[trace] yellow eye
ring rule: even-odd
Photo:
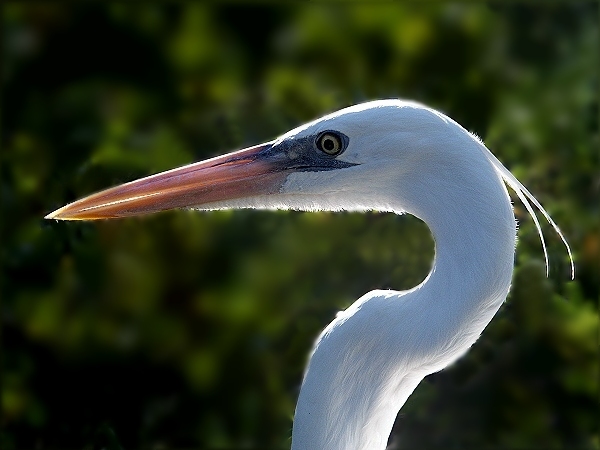
[[[319,136],[317,143],[317,147],[322,151],[330,155],[336,155],[341,152],[343,147],[341,138],[336,134],[330,132],[326,132]]]

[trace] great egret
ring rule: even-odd
[[[431,272],[422,283],[409,291],[377,290],[364,295],[332,321],[317,338],[303,381],[296,409],[292,437],[292,449],[384,449],[399,409],[424,377],[449,365],[469,349],[504,302],[510,287],[516,241],[516,223],[505,183],[515,191],[535,221],[548,267],[546,248],[541,228],[530,202],[534,204],[552,225],[566,246],[574,270],[570,249],[561,231],[533,195],[498,161],[477,137],[443,114],[417,103],[399,100],[382,100],[356,105],[325,116],[286,133],[274,141],[134,181],[81,199],[45,216],[49,219],[84,220],[123,217],[182,207],[210,210],[229,208],[376,211],[414,214],[428,225],[435,239],[435,258]]]

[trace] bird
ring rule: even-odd
[[[571,278],[575,269],[571,250],[564,234],[539,202],[476,136],[443,113],[417,102],[399,99],[385,99],[353,105],[300,126],[268,142],[123,184],[75,201],[45,216],[51,220],[91,220],[126,217],[176,208],[210,210],[246,208],[315,211],[373,211],[410,214],[425,222],[434,238],[435,254],[430,273],[421,283],[408,291],[376,290],[367,293],[337,315],[316,339],[303,378],[294,415],[291,446],[293,450],[319,449],[338,450],[384,450],[399,410],[425,376],[445,369],[468,351],[505,301],[511,285],[517,238],[517,224],[507,187],[513,189],[534,221],[542,244],[548,274],[549,263],[544,236],[533,206],[541,212],[565,245],[571,264]]]

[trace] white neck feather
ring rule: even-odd
[[[436,242],[436,257],[432,271],[423,283],[410,291],[372,291],[337,316],[318,339],[303,382],[296,411],[291,449],[374,450],[385,448],[398,411],[424,376],[442,369],[466,352],[476,340],[502,304],[509,290],[513,266],[516,231],[514,216],[507,192],[502,180],[480,149],[469,149],[469,157],[430,161],[432,172],[414,171],[414,176],[405,175],[396,188],[399,202],[396,206],[391,199],[390,209],[410,213],[424,220],[430,228]]]

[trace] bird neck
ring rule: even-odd
[[[426,210],[420,209],[418,214],[429,226],[435,241],[435,260],[431,271],[414,296],[414,302],[427,309],[430,320],[436,318],[438,322],[430,322],[431,329],[438,327],[446,332],[438,338],[458,347],[461,342],[465,352],[472,345],[500,307],[508,294],[512,275],[516,242],[516,224],[509,197],[502,179],[490,168],[469,175],[471,180],[460,180],[460,185],[441,196],[438,203],[448,206]],[[442,366],[432,371],[440,370],[451,362],[440,355],[448,347],[440,342],[440,353],[437,363]]]
[[[442,369],[466,352],[476,340],[502,304],[509,290],[514,256],[516,225],[508,195],[501,179],[486,160],[474,165],[471,160],[462,167],[445,167],[426,177],[416,173],[412,180],[405,177],[401,182],[411,186],[400,187],[402,204],[391,204],[389,209],[411,213],[425,221],[434,235],[436,254],[432,270],[424,282],[408,292],[374,291],[367,294],[337,316],[318,338],[305,375],[296,411],[292,442],[292,449],[385,449],[397,413],[424,376]]]
[[[418,189],[409,191],[417,195],[407,195],[406,210],[423,220],[430,229],[435,241],[435,259],[429,276],[405,298],[415,322],[422,321],[424,338],[419,351],[427,357],[419,363],[427,374],[441,370],[463,355],[477,339],[503,303],[509,291],[512,275],[516,242],[516,224],[512,207],[504,182],[480,150],[470,146],[469,150],[477,150],[467,159],[453,157],[451,163],[432,165],[435,169],[429,176],[411,180]]]

